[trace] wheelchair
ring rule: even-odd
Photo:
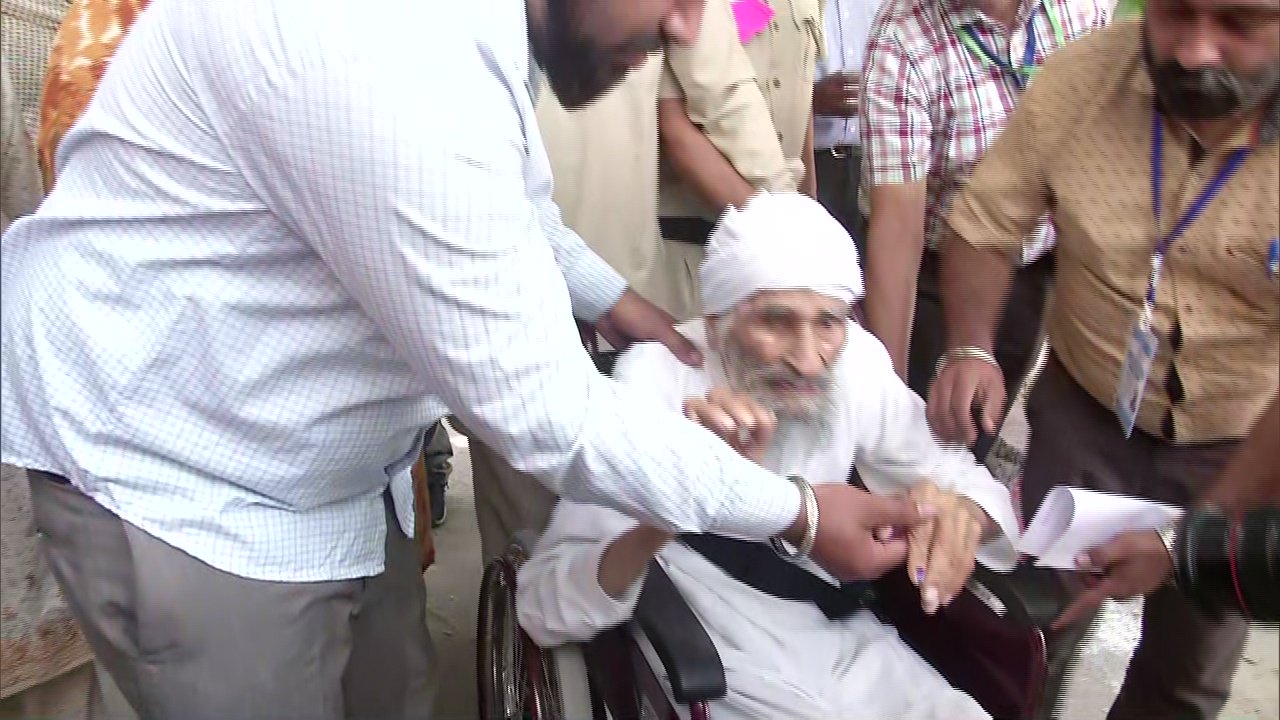
[[[581,645],[547,649],[538,647],[518,626],[515,608],[517,573],[533,544],[520,538],[484,570],[478,615],[477,666],[479,707],[481,720],[621,720],[681,717],[674,704],[683,706],[692,720],[709,719],[709,703],[727,693],[723,666],[712,640],[659,564],[652,561],[632,620]],[[970,694],[994,719],[1031,720],[1040,708],[1048,670],[1046,635],[1048,626],[1070,597],[1047,572],[1024,564],[1004,576],[979,567],[960,596],[932,617],[924,614],[905,572],[895,571],[874,583],[872,609],[895,629],[912,648],[954,686]],[[670,696],[660,681],[659,664],[670,684]]]
[[[603,632],[585,644],[542,649],[519,627],[516,612],[517,574],[537,538],[518,536],[505,554],[489,563],[482,578],[477,623],[477,684],[480,720],[674,720],[681,717],[708,720],[711,702],[727,694],[724,669],[714,643],[658,562],[652,560],[632,618],[625,625]],[[901,638],[953,686],[969,694],[997,720],[1032,720],[1047,701],[1049,627],[1075,594],[1050,572],[1024,562],[1009,574],[997,574],[979,566],[963,590],[950,604],[931,617],[921,610],[918,592],[901,569],[873,582],[868,608],[895,628]],[[592,351],[601,373],[610,374],[615,357]],[[661,682],[664,673],[670,690]]]

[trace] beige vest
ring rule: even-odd
[[[664,301],[649,291],[649,280],[660,240],[657,223],[658,146],[657,101],[662,59],[657,55],[632,73],[618,86],[586,108],[567,112],[545,85],[538,95],[536,114],[555,180],[554,198],[566,224],[580,234],[586,243],[642,294],[661,305]]]

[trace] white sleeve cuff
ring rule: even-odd
[[[957,488],[957,492],[977,504],[997,526],[998,534],[980,547],[977,554],[977,561],[995,572],[1009,572],[1016,566],[1019,556],[1017,549],[1020,533],[1010,495],[1007,488],[992,479],[984,470],[979,470],[986,480],[968,483],[962,488]]]

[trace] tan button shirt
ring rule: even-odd
[[[1052,210],[1058,233],[1056,294],[1048,314],[1049,338],[1070,374],[1105,407],[1112,408],[1125,349],[1146,289],[1156,237],[1151,196],[1153,90],[1142,59],[1139,24],[1122,23],[1073,43],[1050,59],[1027,93],[1002,136],[980,164],[947,219],[951,228],[975,247],[999,249],[1014,258],[1027,231],[1046,210]],[[1193,165],[1190,137],[1175,122],[1165,121],[1161,233],[1169,231],[1237,147],[1253,144],[1252,154],[1168,253],[1157,292],[1154,327],[1160,343],[1136,423],[1148,433],[1163,437],[1171,419],[1174,441],[1184,443],[1243,437],[1276,392],[1280,377],[1280,280],[1268,269],[1268,247],[1280,237],[1280,107],[1272,107],[1260,126],[1247,128]],[[1182,387],[1181,402],[1171,402],[1168,389],[1174,372]]]
[[[776,13],[767,28],[742,45],[729,0],[708,0],[699,37],[690,45],[669,47],[661,90],[663,98],[684,98],[689,116],[752,186],[773,191],[796,191],[805,173],[801,157],[810,122],[816,61],[823,47],[822,21],[819,0],[767,0]],[[717,216],[664,167],[660,192],[661,215],[666,217],[697,216],[713,219]]]

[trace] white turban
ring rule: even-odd
[[[772,194],[762,191],[750,199],[742,211],[729,206],[709,238],[706,255],[699,272],[703,313],[707,315],[724,315],[744,300],[763,290],[811,290],[851,304],[862,297],[864,290],[855,244],[844,227],[816,201],[799,193]]]

